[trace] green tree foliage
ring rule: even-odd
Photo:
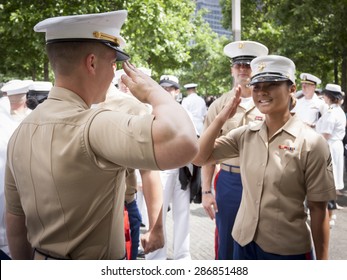
[[[131,60],[135,65],[148,67],[152,69],[153,75],[157,80],[164,71],[178,69],[188,61],[190,57],[187,43],[193,35],[194,26],[190,21],[191,16],[194,11],[194,6],[192,1],[164,1],[146,0],[144,1],[136,0],[124,1],[123,8],[128,10],[128,19],[123,29],[123,33],[128,45],[126,49],[130,54],[132,58]]]
[[[44,34],[34,32],[33,27],[40,21],[46,18],[54,16],[68,15],[88,13],[95,13],[115,9],[115,2],[111,6],[111,1],[90,0],[86,2],[81,0],[58,1],[50,0],[12,0],[0,5],[0,23],[1,21],[0,32],[1,41],[0,48],[1,55],[0,72],[0,78],[5,80],[9,78],[22,78],[43,79],[48,80],[48,63],[44,47],[45,43]]]
[[[101,0],[44,0],[13,0],[0,3],[0,31],[1,43],[0,80],[5,81],[11,78],[52,79],[52,74],[49,70],[48,63],[44,48],[44,34],[34,32],[33,27],[36,23],[48,17],[66,15],[103,12],[121,9],[128,9],[128,18],[121,32],[127,43],[126,51],[132,56],[131,61],[138,66],[148,67],[152,69],[154,79],[158,80],[162,73],[178,75],[182,83],[193,82],[199,83],[199,92],[203,94],[219,94],[228,90],[231,84],[229,61],[223,53],[223,47],[230,41],[226,38],[217,36],[203,20],[200,13],[195,14],[195,2],[190,0],[130,0],[126,1],[116,0],[105,1]],[[310,72],[322,78],[323,85],[329,82],[339,83],[346,92],[347,53],[346,46],[347,38],[344,18],[347,13],[347,0],[326,1],[312,0],[256,0],[252,1],[241,1],[242,39],[258,41],[268,46],[270,53],[284,55],[293,59],[297,66],[297,72]],[[231,29],[231,0],[221,0],[224,16],[224,27]]]
[[[194,23],[196,29],[194,39],[189,45],[191,58],[189,60],[189,64],[183,67],[180,74],[182,85],[193,82],[198,84],[198,90],[199,94],[207,96],[210,95],[219,95],[227,91],[231,88],[230,63],[230,59],[223,54],[223,47],[231,41],[224,37],[219,38],[217,34],[213,32],[208,24],[202,19],[202,14],[195,16]]]
[[[24,78],[52,80],[53,76],[49,69],[44,47],[44,34],[33,32],[34,25],[46,18],[56,16],[104,12],[122,9],[128,10],[128,18],[123,27],[121,33],[127,43],[125,50],[130,54],[132,63],[138,66],[149,67],[152,71],[154,79],[159,80],[160,75],[165,73],[178,75],[182,84],[193,80],[198,83],[200,92],[212,94],[219,94],[227,90],[230,86],[230,79],[228,61],[223,54],[221,40],[212,31],[207,24],[202,23],[201,15],[195,15],[195,2],[190,0],[132,0],[126,1],[114,0],[110,1],[90,0],[86,1],[78,0],[12,0],[0,5],[0,35],[2,39],[0,49],[2,54],[0,65],[0,80],[5,81],[11,78]]]

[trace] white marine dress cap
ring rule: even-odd
[[[237,41],[227,44],[224,48],[224,54],[232,59],[232,63],[234,64],[243,63],[250,63],[252,59],[259,56],[263,56],[268,54],[268,48],[264,45],[260,43],[253,41]]]
[[[39,32],[46,32],[46,44],[62,42],[80,42],[93,40],[94,41],[98,41],[117,51],[117,61],[123,61],[129,59],[129,55],[125,53],[122,49],[125,45],[125,41],[120,34],[121,28],[127,16],[127,11],[125,10],[116,11],[103,13],[65,16],[54,17],[43,20],[34,26],[34,31]]]
[[[33,81],[31,80],[14,80],[5,84],[1,89],[1,91],[6,92],[8,96],[10,96],[20,94],[26,94],[29,90],[29,86],[32,85]]]
[[[29,86],[29,90],[27,94],[27,99],[29,100],[34,99],[38,101],[38,103],[42,103],[43,101],[47,99],[49,93],[53,86],[53,84],[51,82],[47,81],[35,81]],[[36,108],[35,103],[27,103],[27,106],[31,109],[32,109]],[[29,105],[33,105],[32,107]]]
[[[53,86],[51,82],[47,81],[35,81],[29,86],[29,90],[32,91],[50,91]]]
[[[321,80],[317,77],[311,74],[307,73],[301,73],[300,75],[301,83],[307,83],[317,85],[321,84]]]
[[[268,82],[277,82],[289,80],[295,85],[295,65],[293,61],[286,57],[281,56],[277,55],[268,55],[266,56],[260,56],[254,59],[251,63],[252,75],[250,85],[253,85],[257,83]]]

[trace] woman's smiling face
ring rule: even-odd
[[[252,86],[252,94],[254,102],[257,108],[264,114],[270,114],[283,112],[290,111],[288,106],[291,98],[291,93],[295,92],[295,85],[288,86],[288,84],[286,81],[282,82],[269,82],[257,83]]]

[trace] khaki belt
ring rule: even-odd
[[[225,171],[232,173],[240,173],[240,167],[238,166],[234,166],[225,164],[221,163],[223,164],[220,164],[220,168]]]
[[[33,259],[36,260],[66,260],[66,259],[60,256],[56,255],[52,256],[51,252],[50,254],[39,251],[36,248],[34,251],[34,255]]]

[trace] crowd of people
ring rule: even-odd
[[[123,49],[126,43],[119,33],[128,13],[123,10],[105,13],[48,18],[38,23],[33,30],[46,34],[46,50],[54,76],[54,83],[12,79],[1,87],[0,116],[1,244],[1,258],[46,260],[97,259],[135,260],[143,253],[146,260],[164,260],[168,258],[167,216],[171,211],[173,219],[173,260],[190,260],[190,202],[201,203],[208,217],[215,221],[215,260],[281,259],[329,259],[329,232],[336,219],[333,211],[340,208],[336,201],[337,195],[344,195],[344,140],[346,132],[346,115],[341,107],[344,95],[339,85],[328,83],[318,96],[316,92],[321,79],[309,73],[300,73],[302,96],[297,96],[296,67],[292,60],[283,56],[270,54],[267,46],[255,41],[239,41],[226,44],[224,53],[231,63],[230,72],[233,82],[233,89],[217,98],[203,99],[195,82],[184,85],[183,96],[178,76],[164,73],[157,82],[152,79],[150,69],[136,67],[129,62],[129,56]],[[123,61],[122,69],[116,69],[115,64]],[[145,233],[141,235],[140,226],[145,227]]]

